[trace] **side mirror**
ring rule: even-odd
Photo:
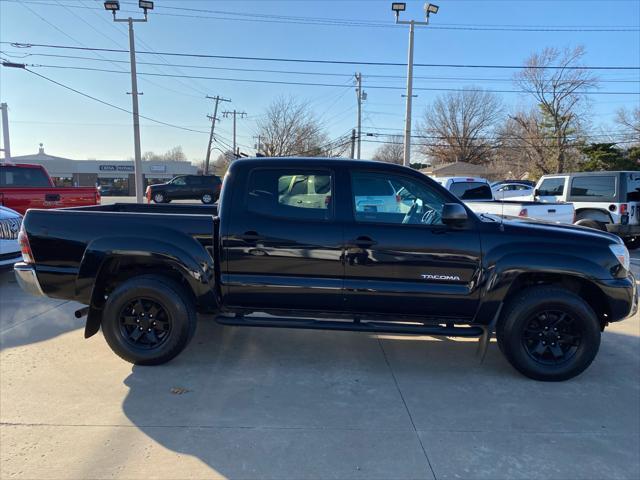
[[[461,204],[457,203],[447,203],[443,205],[442,216],[442,220],[443,224],[448,225],[454,225],[464,223],[468,218],[467,211]]]
[[[534,198],[540,195],[540,193],[539,189],[535,188],[534,189],[533,194]]]

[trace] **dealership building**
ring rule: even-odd
[[[43,165],[57,186],[101,186],[103,191],[115,195],[135,195],[134,162],[122,160],[77,160],[46,154],[42,143],[37,154],[18,156],[12,156],[11,161],[15,163],[25,163]],[[188,162],[180,161],[142,161],[142,168],[143,178],[145,185],[165,182],[178,175],[198,174],[197,167]]]

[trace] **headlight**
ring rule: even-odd
[[[624,269],[628,271],[630,268],[630,257],[628,249],[622,244],[613,244],[608,246],[611,251],[617,259],[619,263],[623,266]]]

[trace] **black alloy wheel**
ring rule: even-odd
[[[559,365],[570,360],[577,353],[582,337],[582,330],[578,322],[567,312],[550,310],[544,310],[535,314],[527,321],[522,333],[522,343],[528,355],[535,361],[545,365]]]
[[[138,298],[128,303],[122,310],[119,315],[120,325],[120,333],[127,343],[133,347],[144,349],[152,349],[160,347],[167,339],[171,333],[172,320],[166,309],[159,303],[153,300],[145,298]]]

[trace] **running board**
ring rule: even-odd
[[[484,328],[475,326],[465,327],[395,323],[391,322],[343,321],[324,321],[309,319],[273,317],[254,317],[240,316],[236,317],[218,316],[215,321],[220,324],[230,326],[266,327],[281,328],[354,331],[381,333],[410,334],[461,337],[480,337],[484,332]]]

